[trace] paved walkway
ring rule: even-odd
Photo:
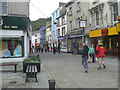
[[[51,53],[42,53],[44,54],[40,54],[40,57],[43,62],[44,68],[46,68],[46,70],[48,70],[52,77],[56,80],[59,85],[60,88],[117,88],[118,86],[118,59],[114,57],[107,57],[104,59],[106,67],[107,67],[106,69],[98,70],[97,71],[98,63],[90,63],[89,66],[89,71],[88,73],[84,73],[84,71],[83,67],[81,63],[81,55],[75,55],[64,53],[63,53],[59,55],[57,54],[55,55]]]
[[[42,61],[42,66],[41,71],[42,72],[38,73],[38,78],[39,82],[37,84],[33,78],[30,82],[31,83],[25,83],[25,77],[26,79],[25,73],[22,73],[22,63],[19,63],[18,70],[20,72],[14,73],[9,71],[11,70],[9,69],[14,70],[14,67],[10,66],[11,67],[3,67],[3,71],[4,70],[2,74],[3,74],[2,78],[3,82],[3,88],[41,88],[47,88],[49,87],[48,80],[51,79],[55,79],[57,84],[56,85],[57,89],[58,87],[61,88],[117,88],[118,86],[118,59],[114,57],[106,57],[105,59],[105,63],[107,67],[106,69],[98,70],[97,69],[98,64],[96,62],[95,64],[91,63],[89,65],[89,71],[88,73],[84,73],[82,64],[81,63],[81,55],[74,55],[66,53],[57,54],[55,55],[52,53],[42,53],[44,54],[39,54]],[[35,53],[31,55],[38,55]]]

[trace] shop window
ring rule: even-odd
[[[3,2],[0,1],[0,6],[1,10],[0,8],[0,14],[8,14],[8,2],[6,0]]]
[[[12,38],[8,37],[10,38],[2,38],[2,40],[0,42],[0,53],[3,53],[1,54],[0,55],[0,57],[5,58],[10,57],[8,58],[12,57],[10,58],[15,57],[22,57],[24,53],[23,54],[24,50],[24,44],[23,43],[24,41],[22,40],[25,40],[20,37],[21,38]]]

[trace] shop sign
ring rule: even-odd
[[[117,32],[120,32],[120,23],[118,23],[117,26]]]
[[[86,27],[86,21],[80,21],[80,27]]]
[[[106,30],[101,30],[101,34],[104,35],[108,35],[108,29],[104,29]]]
[[[98,37],[103,36],[101,34],[101,30],[96,30],[94,31],[90,31],[89,36],[90,38],[94,37]]]
[[[1,16],[0,18],[2,18],[2,20],[0,20],[0,23],[1,29],[10,30],[27,30],[28,26],[28,17],[20,17],[6,16]]]

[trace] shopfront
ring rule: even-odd
[[[1,40],[0,41],[0,63],[1,61],[4,62],[15,62],[18,61],[16,60],[21,61],[28,56],[30,48],[29,46],[30,46],[29,42],[30,40],[27,32],[28,28],[28,18],[26,17],[21,17],[5,16],[0,17],[3,19],[1,20],[2,22],[0,25],[1,25],[0,32],[1,32],[0,35]]]
[[[68,38],[68,46],[67,44],[68,48],[68,52],[73,53],[74,54],[75,52],[75,54],[80,53],[82,53],[82,35],[69,35]]]
[[[67,41],[66,37],[58,37],[58,43],[60,43],[61,47],[61,52],[67,52]]]
[[[107,51],[106,52],[107,55],[111,55],[116,56],[118,55],[118,37],[117,28],[115,27],[109,27],[111,28],[107,28],[99,30],[91,31],[90,33],[90,37],[92,40],[92,44],[94,44],[96,48],[97,43],[98,45],[98,40],[102,40],[104,45],[105,46]]]

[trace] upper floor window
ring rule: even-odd
[[[57,16],[57,9],[56,11],[56,18]]]
[[[60,29],[58,29],[58,37],[60,37]]]
[[[77,11],[80,11],[80,2],[78,2],[77,5]]]
[[[58,17],[57,22],[57,26],[61,25],[60,24],[60,22],[58,21],[60,21]]]
[[[35,39],[35,43],[37,43],[37,39]]]
[[[65,27],[63,27],[62,30],[62,36],[65,36]]]
[[[70,7],[69,10],[69,15],[72,15],[72,7]]]
[[[37,37],[37,34],[35,34],[35,37]]]
[[[96,14],[96,25],[99,25],[99,12],[97,10],[95,14]]]
[[[112,13],[113,21],[117,21],[118,11],[118,3],[116,3],[118,2],[114,3],[112,9]]]
[[[78,26],[80,29],[80,18],[78,18],[77,22],[78,20]]]
[[[72,30],[72,21],[70,21],[70,30]]]
[[[8,14],[8,2],[7,1],[1,2],[0,0],[0,14]]]
[[[65,24],[65,17],[63,15],[62,20],[62,25]]]

